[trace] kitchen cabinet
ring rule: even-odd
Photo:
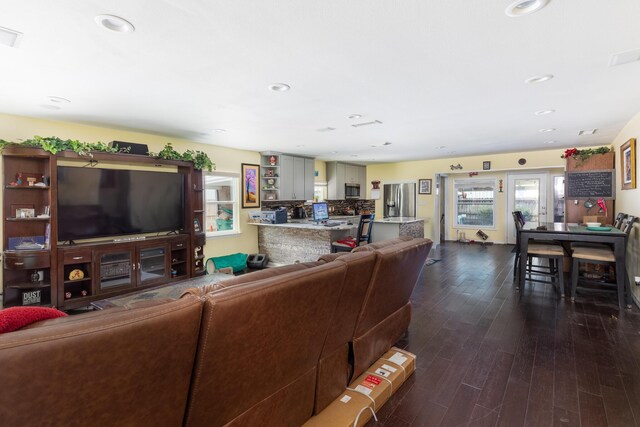
[[[345,200],[345,184],[360,184],[360,199],[364,199],[366,195],[366,166],[356,165],[337,162],[327,162],[328,199],[333,200]]]
[[[274,188],[272,187],[263,187],[263,200],[312,200],[314,187],[314,159],[283,154],[263,153],[263,166],[270,157],[275,156],[277,159],[277,166],[273,167],[267,167],[267,169],[273,169],[279,176],[273,179],[275,187],[273,190],[264,191],[267,188]],[[262,176],[263,180],[269,181],[268,177]]]

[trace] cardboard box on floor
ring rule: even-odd
[[[317,415],[308,420],[302,427],[362,427],[373,417],[373,403],[369,398],[362,394],[351,390],[346,390],[341,396],[334,401]]]
[[[319,414],[309,420],[303,427],[333,426],[338,427],[360,427],[372,418],[373,414],[379,410],[415,370],[415,355],[400,349],[392,348],[377,361],[364,373],[351,383],[346,391]]]

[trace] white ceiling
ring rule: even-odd
[[[0,26],[25,33],[18,48],[0,47],[0,112],[159,133],[217,145],[254,150],[271,150],[312,155],[319,158],[369,162],[406,160],[607,144],[640,108],[640,62],[609,68],[610,55],[640,47],[639,0],[552,0],[545,9],[524,17],[508,18],[503,11],[512,0],[163,0],[0,0]],[[97,14],[115,14],[131,21],[137,30],[129,34],[112,33],[94,24]],[[55,111],[43,108],[52,94],[72,100]],[[523,81],[533,75],[552,73],[555,79],[531,86]],[[269,84],[284,82],[293,88],[285,93],[271,92]],[[377,120],[383,123],[354,129],[352,123]],[[578,137],[578,130],[598,128],[596,135]],[[555,108],[555,114],[535,116],[534,111]],[[541,128],[557,128],[556,132],[540,133]],[[350,120],[347,116],[361,113],[362,119]],[[316,130],[328,127],[336,128],[328,133]]]

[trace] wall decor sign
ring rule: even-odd
[[[419,181],[418,190],[419,194],[423,194],[428,195],[432,194],[432,179],[419,179]]]
[[[253,208],[260,207],[260,190],[258,178],[260,175],[260,166],[255,164],[251,164],[241,163],[242,177],[242,208]]]
[[[483,170],[490,170],[491,168],[491,162],[489,161],[483,161]]]
[[[621,168],[622,180],[621,178],[622,190],[635,189],[636,187],[636,158],[635,149],[636,139],[630,139],[620,147]]]

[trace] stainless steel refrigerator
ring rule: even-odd
[[[416,217],[416,183],[406,183],[404,184],[385,184],[383,187],[384,217]]]

